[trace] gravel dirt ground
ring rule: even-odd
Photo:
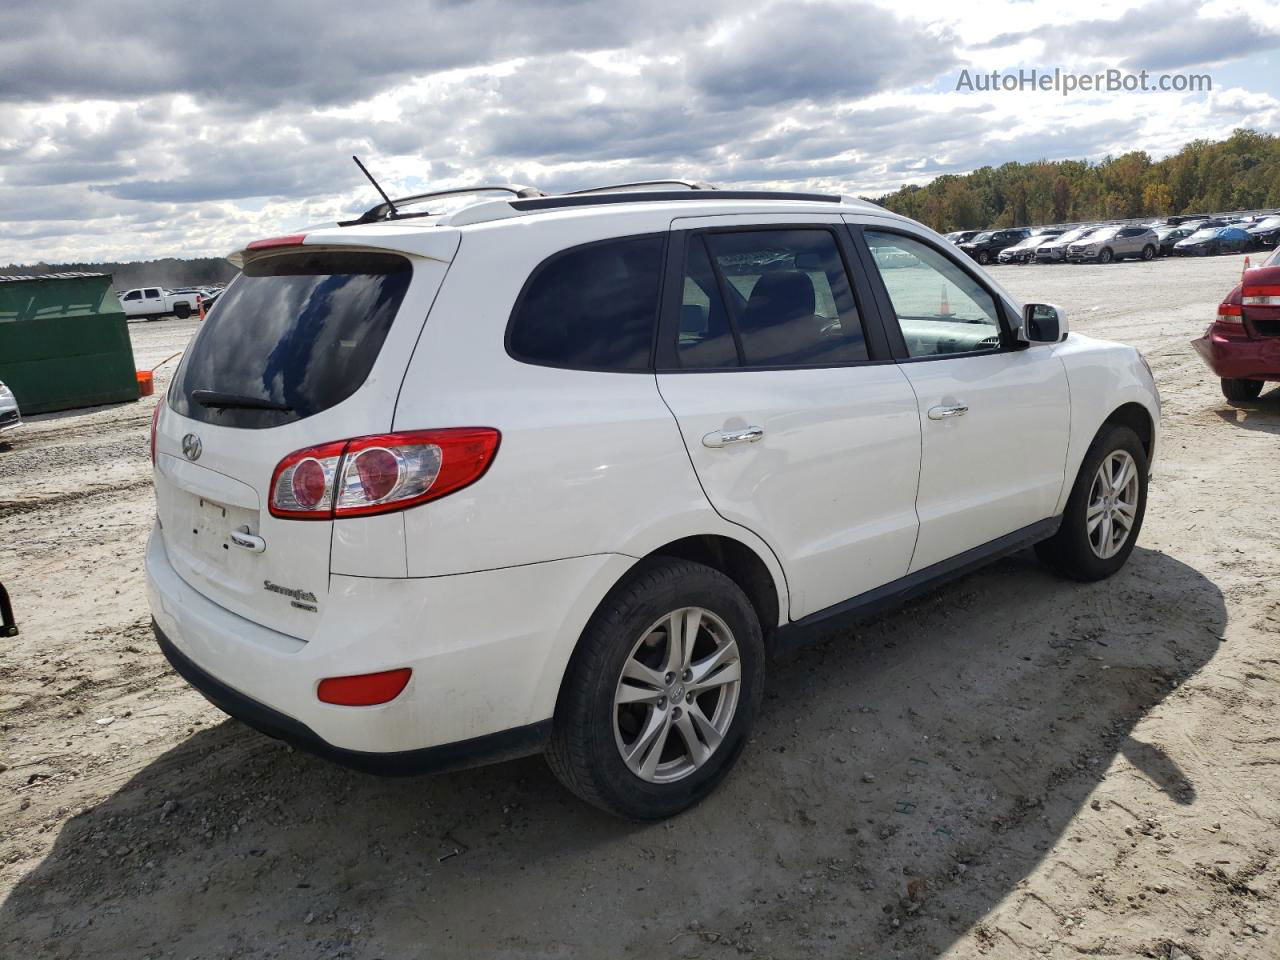
[[[1076,330],[1137,344],[1151,360],[1164,397],[1164,436],[1143,534],[1128,566],[1108,583],[1061,582],[1023,553],[945,587],[866,628],[834,635],[774,665],[759,729],[732,778],[702,806],[666,824],[632,825],[601,816],[560,789],[539,757],[443,776],[388,781],[345,771],[264,738],[216,711],[169,670],[151,640],[140,562],[153,511],[146,440],[153,401],[35,418],[0,444],[0,577],[12,592],[23,633],[0,646],[0,957],[36,957],[851,957],[1280,957],[1280,499],[1280,388],[1232,409],[1189,346],[1242,268],[1235,257],[1098,266],[996,267],[992,272],[1018,296],[1064,304]],[[131,326],[140,367],[181,349],[196,323],[169,321]]]

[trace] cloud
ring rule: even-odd
[[[899,18],[881,8],[867,5],[832,2],[795,3],[784,0],[749,14],[710,45],[690,57],[691,82],[696,89],[724,103],[736,105],[772,105],[801,100],[828,100],[840,97],[864,97],[884,90],[925,84],[956,64],[949,37]]]
[[[1028,30],[1001,34],[977,46],[988,49],[1011,46],[1031,38],[1045,43],[1046,51],[1075,58],[1086,56],[1117,60],[1125,69],[1163,71],[1240,59],[1251,54],[1280,47],[1280,32],[1242,13],[1219,16],[1204,16],[1200,0],[1171,0],[1133,8],[1114,19],[1089,19],[1047,24]]]
[[[642,15],[628,4],[577,0],[472,0],[387,0],[371,5],[339,0],[294,0],[249,5],[235,0],[204,0],[165,11],[147,0],[68,0],[54,4],[32,0],[7,0],[0,18],[0,98],[22,102],[47,101],[58,97],[116,99],[184,93],[205,99],[258,107],[282,103],[331,105],[363,99],[406,77],[483,65],[502,58],[626,46],[656,33],[701,26],[714,19],[718,4],[649,0]]]
[[[142,0],[71,0],[55,5],[10,0],[0,6],[0,262],[221,254],[254,239],[346,217],[378,199],[348,158],[357,152],[394,196],[484,182],[520,182],[556,191],[635,179],[689,178],[730,185],[875,195],[931,176],[1014,160],[1096,157],[1135,148],[1164,152],[1195,136],[1219,136],[1240,124],[1274,129],[1280,111],[1263,86],[1148,98],[1137,111],[1131,99],[953,94],[945,81],[981,47],[989,60],[1020,58],[1039,39],[1056,55],[1133,60],[1146,68],[1267,47],[1274,34],[1240,13],[1209,19],[1186,0],[1161,8],[1137,8],[1110,22],[1086,16],[1061,23],[1057,11],[1012,0],[989,0],[979,19],[939,0],[904,6],[885,0],[655,0],[641,8],[615,0],[393,0],[365,8],[337,0],[290,0],[253,7],[212,0],[169,14]],[[1005,33],[984,47],[991,23]]]

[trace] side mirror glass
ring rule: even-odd
[[[1061,307],[1048,304],[1032,303],[1024,305],[1021,338],[1030,343],[1058,343],[1065,340],[1068,330],[1065,312]]]

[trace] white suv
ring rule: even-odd
[[[545,750],[557,775],[582,798],[628,818],[668,817],[709,794],[738,758],[759,708],[770,651],[1031,544],[1064,574],[1092,581],[1125,563],[1141,526],[1159,422],[1159,396],[1137,350],[1067,332],[1062,311],[1040,303],[1022,307],[940,235],[871,204],[832,196],[678,189],[549,195],[509,189],[447,215],[404,213],[412,199],[380,205],[352,223],[251,243],[236,259],[243,267],[190,345],[152,428],[158,520],[145,558],[157,640],[174,667],[216,705],[267,733],[362,769],[406,772],[459,766]]]

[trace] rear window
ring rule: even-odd
[[[180,414],[205,422],[253,429],[277,426],[314,415],[345,400],[363,384],[383,344],[411,279],[412,269],[408,259],[393,254],[320,252],[272,257],[251,262],[222,295],[186,353],[169,394],[171,406]]]
[[[535,271],[518,300],[508,325],[507,350],[517,360],[540,365],[602,371],[641,371],[651,369],[651,353],[659,304],[665,236],[653,235],[595,243],[566,251],[548,260]]]

